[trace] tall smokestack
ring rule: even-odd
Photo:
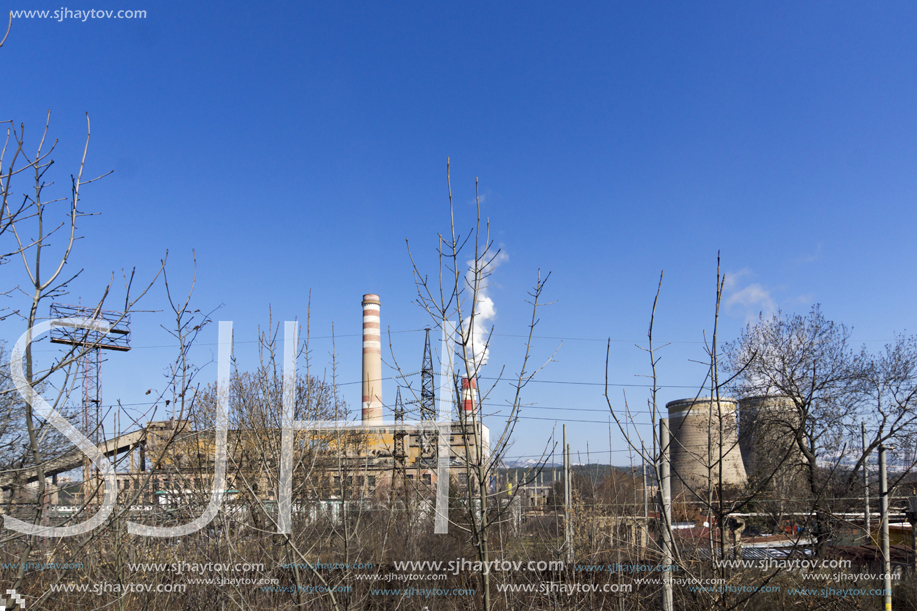
[[[462,408],[465,416],[471,416],[475,410],[477,401],[476,378],[466,378],[462,378]]]
[[[380,303],[379,296],[375,294],[365,294],[362,301],[363,311],[363,360],[362,403],[362,424],[380,425],[383,421],[382,408],[381,369]]]

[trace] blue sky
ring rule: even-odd
[[[84,189],[83,208],[101,214],[84,221],[71,269],[85,269],[65,301],[93,301],[112,274],[133,267],[148,278],[167,249],[173,288],[189,285],[194,250],[198,263],[193,305],[235,324],[240,365],[252,366],[258,325],[305,316],[311,290],[313,372],[329,368],[332,324],[337,337],[338,375],[346,401],[359,408],[361,295],[372,291],[382,296],[382,326],[393,329],[395,355],[413,371],[419,369],[426,318],[417,306],[406,239],[424,268],[434,274],[437,233],[448,231],[447,156],[461,231],[472,227],[476,176],[496,242],[509,257],[496,271],[490,293],[497,310],[488,376],[518,371],[529,314],[524,299],[539,270],[552,273],[537,335],[535,358],[548,359],[564,338],[555,359],[529,388],[512,455],[538,454],[556,423],[568,422],[573,451],[607,462],[609,439],[603,392],[606,339],[612,338],[609,376],[613,400],[645,410],[645,388],[649,360],[634,344],[644,340],[660,270],[666,270],[657,316],[657,340],[673,343],[660,354],[661,402],[694,395],[703,378],[703,337],[712,330],[717,251],[728,279],[720,337],[730,339],[761,311],[803,312],[820,302],[827,317],[853,327],[854,343],[877,349],[897,332],[912,329],[914,195],[917,188],[917,53],[917,7],[901,2],[870,6],[846,2],[672,3],[400,3],[204,4],[101,0],[67,9],[146,9],[146,19],[17,19],[1,52],[0,118],[25,123],[31,148],[50,108],[52,137],[59,139],[55,180],[64,186],[82,151],[86,111],[93,122],[87,174],[114,173]],[[163,311],[135,315],[132,353],[111,356],[103,371],[104,403],[141,404],[148,388],[160,388],[170,355]],[[215,325],[194,356],[204,366],[215,349]],[[11,10],[64,8],[41,0],[13,0]],[[21,264],[0,269],[5,287],[22,283]],[[159,284],[140,307],[162,311],[165,295]],[[12,341],[23,331],[19,322],[7,320],[0,335]],[[614,463],[627,463],[620,434],[614,432]],[[495,412],[510,390],[501,382],[489,403]],[[384,398],[393,399],[395,382],[388,382]]]

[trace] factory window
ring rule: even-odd
[[[376,481],[376,480],[375,476],[368,476],[367,479],[367,484],[370,489],[375,489]]]
[[[422,477],[422,483],[427,485],[431,484],[431,475],[429,474],[423,474]]]

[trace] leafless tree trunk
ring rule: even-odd
[[[488,563],[492,560],[491,538],[497,526],[510,509],[520,490],[517,485],[508,496],[490,490],[491,482],[506,455],[521,408],[523,390],[543,366],[532,369],[530,363],[534,332],[544,289],[549,274],[542,279],[540,271],[535,286],[529,294],[532,311],[527,341],[519,372],[513,379],[514,394],[504,426],[496,440],[488,447],[483,438],[483,417],[482,404],[503,377],[503,369],[497,374],[497,382],[487,390],[482,389],[470,414],[459,408],[459,419],[464,442],[464,452],[457,458],[463,462],[466,475],[464,497],[465,519],[460,523],[450,520],[450,526],[467,531],[480,563]],[[461,343],[459,360],[467,377],[477,379],[483,365],[482,359],[472,347],[477,319],[480,315],[477,305],[492,272],[492,266],[499,254],[489,236],[489,221],[482,226],[480,203],[476,188],[477,216],[475,226],[467,236],[462,236],[457,229],[449,169],[447,161],[447,185],[449,193],[450,233],[440,237],[438,249],[439,257],[438,284],[431,283],[411,255],[419,303],[439,329],[444,329],[450,320],[457,320],[457,333]],[[482,588],[484,610],[489,611],[493,605],[491,590],[492,574],[484,569],[479,575]],[[462,257],[467,244],[473,248],[468,274],[463,273]],[[533,482],[540,467],[530,472],[524,483]],[[485,351],[490,341],[485,340]]]

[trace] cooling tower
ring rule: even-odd
[[[792,398],[785,396],[759,396],[740,399],[739,404],[739,440],[745,468],[749,477],[768,488],[776,488],[786,492],[786,487],[799,485],[802,474],[802,454],[798,447],[795,437],[799,417]]]
[[[381,425],[382,421],[381,359],[380,310],[380,303],[379,296],[375,294],[365,294],[362,301],[363,311],[363,360],[362,383],[362,421],[364,425]]]
[[[721,445],[723,454],[722,473],[722,483],[726,486],[741,486],[745,484],[746,475],[738,444],[736,421],[736,403],[733,399],[719,398],[719,409],[715,400],[710,398],[676,400],[667,404],[671,434],[671,449],[670,453],[673,494],[683,493],[700,495],[711,484],[715,487],[719,485],[720,470],[719,459]],[[720,414],[722,418],[723,440],[720,444]]]

